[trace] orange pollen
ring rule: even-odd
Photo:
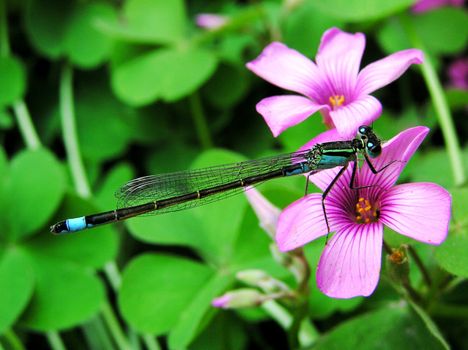
[[[405,260],[406,256],[401,251],[397,250],[393,250],[392,254],[389,257],[392,263],[397,264],[402,264]]]
[[[361,224],[365,224],[378,221],[380,213],[380,210],[376,207],[372,206],[369,200],[360,197],[356,205],[356,212],[355,210],[356,218],[356,222]]]
[[[339,107],[342,106],[345,101],[345,99],[344,95],[335,95],[329,97],[329,101],[333,109],[334,110],[335,110]]]

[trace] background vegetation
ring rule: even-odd
[[[212,308],[212,299],[237,286],[235,272],[258,267],[295,287],[290,273],[274,260],[269,249],[270,241],[243,195],[190,211],[140,218],[72,235],[52,236],[48,226],[59,220],[115,208],[113,193],[125,182],[137,176],[213,165],[293,151],[325,129],[318,114],[274,139],[255,107],[259,99],[283,92],[253,75],[244,66],[270,42],[277,39],[313,58],[323,32],[334,25],[350,32],[363,31],[368,39],[363,65],[403,48],[418,47],[427,53],[424,67],[414,67],[398,81],[374,94],[384,105],[384,114],[374,125],[377,133],[387,140],[408,126],[427,125],[432,131],[407,168],[401,181],[433,181],[450,189],[453,196],[453,218],[448,240],[440,247],[429,247],[386,231],[386,241],[395,247],[403,243],[412,245],[432,278],[428,285],[413,262],[410,266],[411,284],[423,300],[416,306],[383,273],[377,290],[371,297],[337,301],[320,294],[311,277],[309,312],[310,347],[323,348],[418,348],[435,349],[451,347],[468,349],[468,253],[468,191],[464,186],[468,155],[467,90],[454,88],[447,72],[451,63],[467,54],[468,18],[464,8],[442,7],[418,14],[411,12],[412,0],[236,1],[129,0],[121,1],[0,0],[0,269],[0,348],[141,349],[185,349],[287,349],[287,330],[275,321],[274,312],[264,308],[230,311]],[[304,194],[304,178],[277,180],[259,187],[266,197],[281,208]],[[226,15],[227,24],[214,30],[196,28],[195,17],[199,12]],[[324,244],[323,239],[306,246],[306,253],[313,271]]]

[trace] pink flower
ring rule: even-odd
[[[202,28],[209,29],[216,29],[221,27],[227,23],[228,22],[228,18],[227,17],[215,14],[200,14],[196,16],[195,21],[198,26]]]
[[[347,298],[370,295],[376,287],[379,277],[384,224],[399,233],[425,243],[437,245],[445,240],[448,230],[451,206],[451,196],[445,189],[434,183],[412,183],[395,185],[400,173],[429,131],[427,127],[414,127],[401,133],[383,145],[382,154],[371,161],[377,170],[390,162],[398,160],[382,172],[374,175],[365,163],[356,176],[355,186],[371,186],[364,189],[355,190],[348,188],[353,167],[348,168],[331,190],[325,201],[326,209],[331,231],[336,232],[326,246],[319,262],[316,275],[318,288],[326,295],[337,298]],[[287,251],[303,245],[327,233],[321,202],[322,194],[316,193],[302,198],[286,208],[279,217],[276,239],[280,251]],[[334,168],[311,176],[311,180],[323,191],[341,168]]]
[[[462,58],[455,61],[449,66],[448,73],[450,81],[450,85],[456,88],[467,90],[468,88],[468,58]]]
[[[284,95],[265,98],[257,104],[257,110],[264,118],[274,136],[278,136],[284,130],[301,122],[317,111],[321,111],[325,123],[331,127],[336,127],[340,135],[346,138],[352,138],[359,126],[371,124],[381,113],[382,107],[379,101],[369,94],[395,80],[403,74],[411,64],[423,62],[423,55],[420,50],[412,49],[400,51],[367,66],[359,72],[359,68],[365,45],[365,36],[361,33],[352,34],[344,32],[337,28],[333,28],[326,31],[322,37],[315,63],[296,51],[279,42],[274,42],[267,46],[257,58],[247,64],[247,68],[269,82],[282,88],[296,92],[302,95]]]
[[[424,12],[435,9],[439,7],[447,6],[462,7],[464,3],[464,0],[420,0],[414,4],[412,8],[412,12],[419,13]]]

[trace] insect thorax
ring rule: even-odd
[[[312,169],[316,168],[322,157],[323,151],[322,147],[319,145],[315,145],[314,147],[309,150],[305,156],[305,158],[307,162],[310,169]]]

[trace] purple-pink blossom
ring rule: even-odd
[[[365,162],[356,175],[355,186],[367,188],[351,189],[349,185],[352,171],[351,166],[347,169],[330,191],[325,201],[327,215],[331,231],[335,233],[325,246],[318,265],[316,275],[318,288],[326,295],[337,298],[347,298],[370,295],[377,286],[381,265],[381,258],[384,225],[403,235],[425,243],[437,245],[445,240],[448,230],[451,207],[451,196],[445,189],[435,183],[412,183],[395,185],[400,173],[429,131],[427,127],[415,127],[402,132],[383,145],[382,154],[371,161],[377,170],[391,162],[397,160],[382,172],[373,174]],[[305,196],[287,207],[282,213],[278,221],[276,240],[280,251],[292,250],[328,233],[321,204],[322,196],[319,192]],[[311,176],[311,180],[324,191],[341,168],[334,168]],[[327,133],[336,131],[331,129]]]
[[[198,26],[202,28],[209,29],[215,29],[219,28],[223,26],[228,22],[228,18],[225,16],[214,14],[205,13],[203,14],[199,14],[195,17],[195,21]]]
[[[275,137],[286,129],[303,121],[315,112],[320,111],[326,124],[331,128],[337,128],[340,135],[346,138],[352,138],[360,125],[368,125],[380,116],[382,109],[380,102],[369,94],[394,81],[404,73],[410,65],[422,63],[423,55],[420,50],[412,49],[400,51],[370,64],[360,71],[359,69],[365,45],[365,36],[361,33],[346,33],[337,28],[330,28],[322,37],[315,63],[300,53],[279,42],[270,43],[257,58],[247,64],[248,69],[269,82],[280,87],[301,94],[299,95],[285,95],[268,97],[260,101],[256,106],[257,110],[264,118]]]
[[[464,3],[464,0],[419,0],[413,5],[412,10],[413,12],[418,13],[424,12],[445,6],[462,7]]]
[[[468,58],[461,58],[456,60],[449,66],[448,70],[449,82],[450,86],[461,89],[468,90]]]

